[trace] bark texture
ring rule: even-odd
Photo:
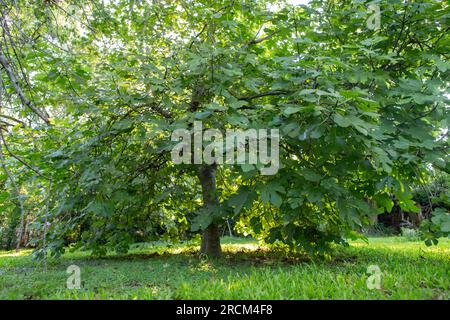
[[[204,207],[213,206],[218,205],[218,198],[216,190],[216,173],[217,165],[213,164],[214,165],[203,165],[199,168],[198,173],[198,177],[202,186],[203,204]],[[221,255],[220,235],[218,226],[213,222],[203,231],[200,252],[207,255],[211,257],[220,257]]]

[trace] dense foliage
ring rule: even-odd
[[[0,118],[3,171],[0,175],[0,239],[8,246],[21,241],[52,249],[57,255],[70,243],[104,254],[108,248],[125,253],[132,242],[187,238],[203,229],[203,237],[216,237],[227,219],[235,220],[235,230],[272,243],[284,243],[296,249],[322,250],[331,242],[343,242],[373,220],[375,215],[393,207],[392,194],[404,211],[418,212],[413,196],[413,187],[424,183],[433,171],[448,172],[448,88],[450,65],[448,60],[450,8],[445,1],[379,1],[381,16],[379,29],[367,28],[372,13],[366,1],[312,1],[308,6],[290,5],[282,1],[225,0],[133,1],[51,1],[38,4],[25,1],[5,1],[1,9],[2,37],[0,41],[1,82]],[[280,169],[275,175],[261,176],[258,165],[175,165],[171,160],[171,133],[178,128],[190,129],[197,119],[207,128],[227,129],[280,128]],[[427,228],[429,242],[450,233],[449,211],[441,208]],[[217,256],[221,249],[202,245],[203,252]]]

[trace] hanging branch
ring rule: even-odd
[[[0,118],[4,118],[15,122],[20,124],[25,127],[27,126],[26,123],[21,120],[15,118],[7,115],[1,114],[0,113]]]
[[[22,90],[9,62],[3,53],[1,45],[0,46],[0,64],[6,72],[12,84],[15,91],[19,97],[23,105],[26,106],[34,112],[38,117],[42,119],[45,123],[50,124],[49,117],[46,113],[40,110],[27,98]]]
[[[8,154],[17,160],[31,170],[40,176],[40,177],[50,180],[50,179],[38,171],[39,170],[35,168],[22,159],[18,156],[13,153],[9,148],[4,137],[3,132],[0,128],[0,138],[3,143]]]
[[[290,93],[289,91],[283,90],[273,90],[275,91],[270,91],[252,95],[248,96],[246,96],[238,97],[238,100],[243,100],[248,101],[259,98],[269,96],[285,95]]]
[[[249,47],[250,46],[258,44],[262,42],[270,39],[274,36],[280,32],[280,30],[277,30],[272,32],[266,36],[259,38],[257,38],[257,36],[262,28],[263,27],[262,25],[260,29],[257,33],[253,39],[252,39],[243,46],[242,49],[245,49]]]

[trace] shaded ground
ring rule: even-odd
[[[369,238],[369,245],[361,241],[352,242],[348,248],[337,247],[332,259],[310,260],[302,256],[288,256],[282,252],[271,252],[249,240],[225,238],[222,241],[225,254],[223,260],[209,261],[199,258],[196,245],[167,246],[161,245],[136,245],[128,255],[93,258],[86,252],[67,253],[58,261],[48,261],[48,271],[44,273],[41,264],[32,261],[29,250],[21,251],[18,255],[14,252],[0,252],[0,299],[211,299],[450,299],[450,239],[441,239],[439,246],[427,247],[420,241],[412,241],[399,237]],[[73,264],[80,267],[82,284],[79,290],[66,289],[67,267]],[[381,271],[381,289],[369,290],[366,283],[369,276],[367,269],[369,265],[378,265]]]

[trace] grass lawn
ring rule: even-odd
[[[196,245],[167,246],[163,245],[137,245],[125,256],[108,256],[104,258],[91,258],[87,252],[66,253],[60,260],[48,260],[48,268],[45,273],[40,263],[32,261],[29,250],[5,252],[0,252],[0,299],[446,299],[450,299],[450,239],[441,239],[438,246],[427,247],[421,242],[398,237],[369,238],[369,244],[361,241],[352,242],[348,248],[337,247],[331,260],[309,260],[301,256],[288,256],[280,252],[270,252],[251,240],[223,238],[224,258],[214,261],[206,261],[199,258]],[[67,267],[73,264],[79,266],[81,271],[81,289],[66,290]],[[368,265],[378,265],[381,271],[381,289],[368,290],[366,282],[369,275],[367,271]]]

